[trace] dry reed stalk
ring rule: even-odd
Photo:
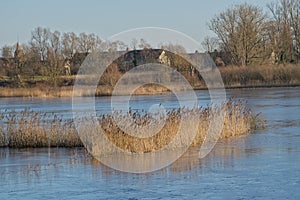
[[[242,67],[238,66],[232,66],[220,67],[219,69],[224,82],[225,86],[229,87],[230,86],[264,86],[283,85],[300,84],[300,69],[298,65],[294,65],[290,64],[285,65],[262,65]]]
[[[130,152],[142,153],[155,151],[160,149],[170,143],[177,133],[179,128],[179,123],[183,115],[192,116],[197,113],[201,117],[197,120],[191,120],[183,129],[188,131],[191,126],[195,125],[195,123],[199,123],[198,133],[193,140],[192,145],[200,145],[203,141],[208,131],[209,123],[208,114],[217,115],[220,111],[220,109],[224,109],[226,114],[222,131],[221,138],[225,138],[242,135],[249,133],[251,129],[261,127],[263,123],[257,115],[253,115],[249,109],[240,101],[234,102],[231,100],[222,105],[221,108],[216,107],[187,109],[175,109],[168,112],[166,121],[162,129],[156,134],[150,137],[144,138],[134,137],[125,133],[118,126],[111,115],[104,115],[99,118],[99,122],[106,135],[109,140],[125,151]],[[0,146],[5,147],[21,148],[26,147],[74,147],[83,146],[76,129],[73,120],[66,120],[54,114],[45,114],[28,110],[21,111],[21,112],[2,110],[0,116]],[[132,114],[137,122],[142,125],[146,125],[149,118],[149,114],[141,115],[137,112]],[[187,134],[176,142],[174,147],[181,147],[186,144],[185,141],[190,134]],[[90,129],[95,127],[87,127],[87,131]],[[119,115],[120,119],[125,116]]]

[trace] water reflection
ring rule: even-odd
[[[300,89],[278,89],[236,90],[229,90],[227,95],[246,99],[256,112],[261,112],[267,121],[267,129],[259,131],[251,135],[223,140],[219,141],[212,152],[203,159],[199,160],[198,148],[190,148],[183,156],[170,166],[161,170],[144,174],[130,174],[117,171],[105,166],[93,158],[82,148],[9,149],[0,147],[0,199],[9,199],[13,197],[28,199],[55,198],[86,199],[148,199],[210,199],[214,197],[221,199],[232,197],[243,199],[263,198],[264,197],[282,199],[300,199],[299,189],[300,165],[300,120],[299,116],[300,102]],[[198,91],[199,98],[206,98],[205,94]],[[65,98],[65,104],[61,106],[65,112],[68,104]],[[16,100],[11,105],[23,104]],[[138,96],[139,103],[146,100]],[[1,103],[6,100],[0,99]],[[2,108],[6,104],[1,104]]]
[[[116,171],[104,165],[89,155],[84,148],[51,148],[29,149],[16,149],[0,148],[0,161],[1,180],[5,180],[12,176],[19,176],[23,178],[30,179],[34,177],[38,178],[38,177],[51,174],[55,177],[55,172],[59,173],[59,168],[64,167],[70,168],[75,167],[92,167],[92,169],[105,175],[115,174]],[[223,140],[217,144],[214,150],[205,158],[201,160],[199,158],[199,147],[191,147],[185,154],[169,167],[158,171],[160,173],[166,173],[170,174],[187,171],[194,171],[194,173],[202,173],[200,170],[210,168],[231,168],[234,166],[234,162],[237,158],[242,157],[249,153],[259,151],[256,149],[245,149],[245,139],[247,136],[237,138],[224,140]],[[141,167],[147,167],[147,162],[141,162],[140,165],[146,165]],[[170,151],[166,155],[167,156],[175,152]]]

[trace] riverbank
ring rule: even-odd
[[[245,88],[261,88],[284,87],[300,87],[300,65],[262,65],[242,67],[236,66],[219,67],[218,70],[219,70],[226,89]],[[73,91],[73,84],[77,76],[73,76],[68,78],[62,76],[60,82],[67,82],[69,83],[59,87],[52,87],[48,85],[46,79],[38,84],[34,84],[29,87],[23,87],[15,88],[8,85],[5,87],[0,87],[0,97],[35,97],[46,98],[61,97],[84,96],[107,96],[112,94],[114,87],[110,85],[99,85],[96,91],[91,90],[87,85]],[[133,94],[139,95],[158,94],[170,92],[168,89],[162,86],[154,84],[151,84],[140,87]],[[192,87],[197,90],[206,90],[207,88],[203,79],[200,76],[200,81]]]
[[[74,86],[67,86],[63,87],[59,87],[55,88],[49,87],[39,88],[41,87],[31,88],[0,88],[0,98],[15,97],[48,98],[73,97],[73,87]],[[296,83],[294,84],[268,84],[262,85],[258,84],[252,85],[238,85],[240,84],[235,85],[225,86],[225,89],[243,89],[254,88],[252,89],[259,88],[287,88],[300,87],[300,83]],[[74,96],[81,97],[87,96],[91,96],[95,94],[95,96],[110,96],[112,92],[112,89],[108,87],[98,88],[96,92],[89,89],[84,89],[76,90]],[[145,87],[136,91],[133,95],[150,95],[161,94],[171,92],[167,89],[163,87],[156,86],[158,87]],[[207,87],[195,87],[194,90],[207,90]]]

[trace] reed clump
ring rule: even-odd
[[[32,147],[71,147],[82,146],[82,143],[77,133],[72,120],[64,120],[59,116],[55,114],[47,114],[33,111],[26,109],[20,112],[14,111],[2,110],[0,116],[0,122],[2,122],[0,125],[0,146],[5,147],[19,148]]]
[[[210,122],[209,117],[218,115],[222,109],[225,114],[222,131],[220,138],[225,138],[247,134],[252,130],[262,127],[263,121],[251,112],[243,102],[230,100],[219,107],[215,106],[204,108],[195,108],[191,109],[185,108],[169,110],[166,114],[165,121],[161,130],[156,134],[149,137],[141,138],[126,134],[118,125],[114,119],[116,118],[126,118],[131,121],[137,126],[147,126],[151,116],[147,111],[143,114],[137,111],[135,112],[131,111],[125,115],[118,113],[111,115],[106,115],[98,116],[98,120],[99,124],[104,131],[106,136],[110,141],[123,150],[129,152],[142,153],[155,151],[160,149],[169,144],[176,135],[179,129],[179,125],[182,118],[190,115],[192,119],[188,121],[182,129],[186,130],[186,134],[181,137],[177,138],[173,145],[174,148],[186,145],[186,140],[190,137],[188,133],[190,127],[195,126],[197,122],[199,124],[196,136],[192,140],[192,145],[201,145],[207,133]],[[0,119],[0,147],[22,148],[29,147],[78,147],[83,146],[72,119],[65,119],[61,116],[54,114],[44,114],[40,112],[35,112],[30,110],[16,111],[1,110]],[[95,129],[89,126],[86,132],[87,137],[89,133],[88,129]],[[200,116],[200,118],[196,118],[192,116]],[[110,153],[104,150],[104,152]]]
[[[218,115],[222,110],[225,113],[220,139],[243,135],[251,132],[251,130],[257,129],[263,127],[264,121],[259,118],[258,115],[254,115],[248,107],[241,101],[235,102],[231,100],[222,105],[221,107],[198,108],[188,109],[187,108],[181,109],[174,109],[168,112],[165,124],[159,133],[147,138],[138,138],[127,134],[119,128],[117,123],[114,120],[112,116],[103,116],[102,118],[101,125],[110,141],[114,143],[116,146],[121,147],[123,151],[139,153],[150,152],[158,150],[169,144],[175,137],[180,127],[179,126],[182,116],[194,116],[196,115],[201,117],[196,119],[193,117],[181,128],[186,131],[183,138],[176,138],[179,140],[174,142],[170,148],[183,147],[190,144],[185,143],[190,135],[189,131],[193,125],[194,127],[198,122],[198,128],[196,136],[192,140],[191,145],[201,145],[206,137],[211,122],[210,118]],[[145,116],[142,116],[137,113],[132,113],[131,116],[133,121],[138,121],[139,125],[143,125]],[[105,148],[100,150],[105,152]]]

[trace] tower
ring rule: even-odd
[[[19,42],[17,42],[16,47],[14,54],[14,61],[16,66],[16,70],[19,70],[23,63],[24,59],[24,55],[20,45]]]
[[[23,57],[23,52],[19,43],[20,42],[17,42],[16,47],[14,54],[14,57],[16,61],[20,61]]]

